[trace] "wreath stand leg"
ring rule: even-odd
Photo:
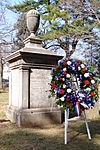
[[[68,129],[68,125],[69,113],[69,109],[66,110],[65,108],[65,133],[64,140],[66,145],[68,142],[68,135],[67,137]],[[86,116],[85,109],[83,112],[85,124],[86,124],[86,128],[89,140],[91,140],[91,136],[89,127]]]
[[[69,109],[66,110],[65,108],[65,140],[64,138],[65,144],[67,144],[67,140],[68,142],[67,138],[68,140],[67,136],[68,128],[68,123],[69,113]]]
[[[86,126],[88,137],[91,141],[91,136],[89,127],[86,116],[85,110],[83,111],[84,117],[84,118]]]

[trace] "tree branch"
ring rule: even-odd
[[[62,47],[58,44],[55,44],[51,45],[47,47],[44,47],[48,49],[55,46],[58,47]]]

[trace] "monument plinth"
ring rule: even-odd
[[[7,111],[7,116],[11,121],[11,122],[15,123],[19,125],[30,126],[43,126],[51,124],[60,123],[62,122],[62,111],[56,107],[54,103],[54,99],[49,99],[48,97],[50,88],[48,83],[50,82],[49,75],[50,77],[51,68],[56,64],[59,59],[62,59],[62,56],[59,56],[55,53],[47,50],[42,47],[41,44],[42,40],[35,36],[35,34],[34,34],[38,28],[39,24],[39,19],[40,17],[38,12],[33,10],[30,10],[27,14],[27,22],[28,28],[31,33],[31,35],[24,41],[25,45],[25,47],[13,53],[9,56],[8,57],[8,61],[10,66],[9,85],[9,103]]]

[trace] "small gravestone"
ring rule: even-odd
[[[11,121],[11,122],[15,123],[19,125],[30,126],[43,126],[52,124],[61,123],[62,121],[62,111],[56,107],[54,103],[54,99],[50,99],[48,98],[49,94],[49,89],[50,89],[49,85],[50,81],[49,76],[50,76],[51,68],[57,63],[59,59],[62,59],[62,56],[59,56],[55,53],[47,50],[42,47],[41,44],[42,40],[35,36],[35,34],[34,34],[38,28],[40,15],[39,14],[36,10],[30,10],[27,14],[27,24],[28,28],[31,33],[29,37],[24,41],[25,45],[25,47],[13,53],[9,56],[8,57],[8,61],[10,66],[9,83],[9,104],[7,110],[7,116]]]

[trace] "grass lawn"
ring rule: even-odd
[[[89,121],[89,125],[91,130],[92,138],[92,140],[89,140],[87,136],[84,122],[81,120],[79,120],[72,122],[69,123],[68,136],[68,145],[64,145],[64,124],[52,126],[49,128],[26,128],[18,127],[14,124],[10,123],[7,119],[5,114],[8,98],[8,93],[0,93],[0,150],[99,150],[100,148],[100,118],[97,119],[92,121]]]
[[[8,92],[6,91],[0,91],[0,119],[3,119],[1,118],[5,119],[6,117],[6,109],[8,102]]]

